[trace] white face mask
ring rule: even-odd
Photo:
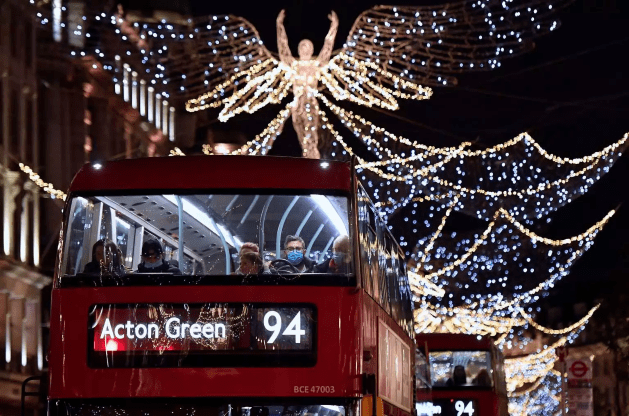
[[[162,265],[162,261],[160,261],[161,259],[154,263],[150,263],[146,261],[144,261],[144,267],[147,268],[152,269],[160,267]]]

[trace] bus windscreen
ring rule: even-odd
[[[176,194],[149,194],[74,196],[70,201],[59,283],[63,286],[88,285],[214,284],[261,283],[283,284],[306,283],[317,275],[316,284],[350,285],[354,271],[348,210],[348,197],[313,194],[295,195],[259,194]]]
[[[429,356],[430,373],[432,381],[432,388],[445,388],[456,389],[468,387],[482,387],[491,388],[493,385],[493,377],[491,355],[491,351],[473,351],[430,351]]]

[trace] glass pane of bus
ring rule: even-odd
[[[432,386],[436,388],[453,388],[470,387],[474,386],[479,387],[491,387],[493,384],[493,378],[490,351],[431,351],[429,354],[430,372],[432,380]]]
[[[416,357],[415,361],[416,365],[415,367],[416,383],[416,389],[421,389],[430,388],[431,384],[429,380],[430,376],[428,360],[427,360],[425,355],[421,348],[416,348]]]
[[[116,275],[168,273],[174,275],[221,276],[244,275],[298,275],[316,273],[349,275],[353,273],[353,264],[350,233],[348,222],[348,202],[346,197],[317,195],[279,195],[201,194],[187,195],[158,194],[75,197],[71,202],[63,256],[62,270],[65,277],[90,273]],[[243,255],[240,251],[244,244],[245,249],[253,254]]]
[[[196,414],[219,416],[345,416],[349,413],[346,406],[313,404],[281,403],[281,402],[263,405],[258,405],[254,402],[234,401],[230,403],[218,404],[213,405],[199,401],[189,404],[178,401],[158,400],[160,401],[143,402],[139,403],[130,401],[123,406],[114,403],[60,402],[60,413],[69,416],[91,416],[97,414],[104,416],[124,415],[129,416],[188,416]],[[312,402],[326,402],[323,400],[308,400]]]

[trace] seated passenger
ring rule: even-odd
[[[142,261],[138,266],[137,272],[142,273],[163,273],[182,274],[179,269],[164,259],[164,252],[161,243],[154,239],[149,239],[143,243],[142,250]]]
[[[260,251],[258,245],[252,242],[246,242],[241,245],[239,252],[239,256],[243,256],[241,255],[248,252],[253,252],[259,254],[260,254]]]
[[[300,236],[287,235],[285,242],[285,247],[284,254],[286,259],[292,266],[296,268],[299,273],[309,273],[313,272],[314,263],[305,256],[305,242]],[[293,272],[288,267],[284,268],[280,267],[277,271],[282,272]]]
[[[259,274],[263,273],[265,269],[261,257],[255,252],[247,251],[242,253],[240,257],[240,263],[239,267],[236,271],[236,274],[246,275],[250,275]]]
[[[492,382],[491,377],[486,369],[481,369],[478,373],[474,380],[475,385],[487,387],[492,385]]]
[[[328,261],[323,262],[315,267],[315,271],[321,273],[337,273],[346,274],[350,272],[351,266],[350,243],[349,236],[345,235],[341,235],[334,240],[332,258]]]
[[[264,262],[260,254],[259,246],[252,242],[244,242],[240,248],[239,253],[239,258],[242,262],[242,256],[247,253],[254,253],[259,257],[262,262],[263,268],[259,273],[270,273],[270,262]],[[244,274],[236,270],[233,274]]]
[[[122,263],[122,253],[121,251],[114,242],[108,239],[100,239],[94,245],[92,251],[92,260],[88,263],[86,265],[83,272],[86,273],[122,275],[126,274],[127,272]]]
[[[460,365],[455,365],[453,372],[452,377],[447,380],[446,385],[450,387],[455,386],[461,386],[467,384],[467,375],[464,366]]]

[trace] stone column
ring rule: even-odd
[[[174,107],[170,107],[169,112],[170,112],[169,117],[169,133],[168,133],[170,142],[174,142],[175,140],[175,109]]]
[[[146,81],[143,79],[140,80],[139,99],[139,110],[141,117],[145,117],[147,113],[146,102],[147,104],[146,93]]]
[[[169,113],[168,108],[169,110],[168,101],[164,100],[162,103],[162,118],[161,116],[162,124],[162,132],[164,135],[168,135],[168,131]]]
[[[34,187],[36,186],[32,181],[28,181],[23,185],[26,191],[22,200],[22,207],[20,217],[20,250],[19,257],[21,262],[25,263],[29,263],[30,245],[30,239],[31,223],[30,219],[31,213],[31,207],[33,200],[32,192]]]
[[[154,124],[157,129],[161,129],[162,99],[162,98],[161,94],[156,94],[155,99],[155,120]]]
[[[131,87],[130,74],[131,70],[128,64],[124,64],[123,69],[123,98],[125,102],[129,102],[130,100],[130,85]]]
[[[5,354],[0,359],[5,364],[3,368],[7,369],[10,361],[10,319],[9,296],[9,292],[6,290],[0,290],[0,339],[1,347],[5,350]]]
[[[23,327],[25,300],[25,298],[21,296],[16,296],[12,295],[9,299],[10,311],[11,316],[9,320],[11,337],[10,342],[11,355],[10,362],[10,368],[17,370],[20,366],[21,368],[20,357],[13,354],[14,353],[22,352],[24,331]]]
[[[13,256],[15,253],[14,246],[15,240],[15,236],[13,235],[14,215],[16,209],[15,198],[21,190],[20,184],[20,174],[17,172],[5,170],[4,175],[3,191],[4,195],[3,216],[3,236],[4,254],[7,256]]]
[[[154,87],[150,86],[148,88],[148,94],[147,98],[148,104],[148,109],[147,113],[148,117],[148,122],[153,123],[155,115],[155,92]]]

